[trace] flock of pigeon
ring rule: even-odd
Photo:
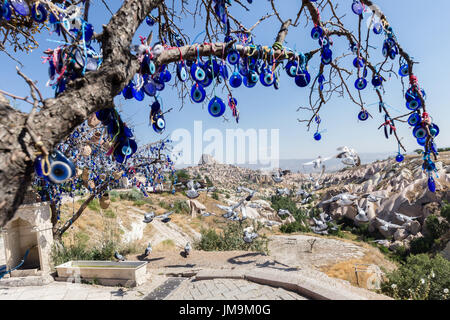
[[[316,180],[311,174],[309,178],[313,190],[318,190],[321,188],[320,181],[325,171],[325,162],[334,158],[341,159],[342,163],[352,166],[359,166],[361,163],[360,158],[354,149],[346,147],[337,148],[338,154],[331,157],[323,158],[320,156],[315,160],[302,164],[305,165],[313,165],[315,169],[321,169],[321,174]],[[384,197],[372,194],[367,194],[360,197],[347,193],[342,193],[320,203],[319,206],[325,204],[336,203],[340,206],[356,206],[358,214],[356,215],[355,220],[360,223],[365,223],[369,222],[366,211],[358,205],[357,200],[361,198],[366,198],[371,202],[377,202],[383,199]],[[244,222],[247,219],[246,206],[245,204],[251,200],[257,191],[241,186],[236,188],[236,193],[240,194],[244,192],[248,193],[235,204],[230,206],[225,206],[217,204],[217,207],[226,212],[221,216],[230,221]],[[330,215],[323,212],[318,217],[310,216],[315,225],[311,227],[313,233],[327,235],[329,230],[337,230],[337,226]],[[190,199],[198,198],[201,191],[214,192],[216,187],[201,188],[201,185],[193,180],[189,180],[185,185],[178,183],[187,189],[186,196]],[[174,212],[170,211],[158,216],[153,212],[145,213],[143,223],[150,223],[155,219],[161,219],[161,222],[166,223],[172,219],[169,216]],[[314,195],[314,191],[309,192],[301,188],[294,194],[302,198],[301,204],[305,204],[309,202]],[[243,240],[247,243],[252,243],[258,236],[252,227],[244,229]],[[273,180],[277,185],[284,180],[283,177],[289,171],[276,170],[272,175]],[[376,218],[381,223],[381,227],[386,229],[393,228],[397,229],[405,227]],[[292,191],[288,188],[276,188],[276,195],[283,196],[289,196]],[[398,220],[406,223],[417,218],[413,218],[397,213],[395,213]],[[292,216],[291,212],[286,209],[279,209],[277,213],[280,217],[288,216]],[[187,257],[192,250],[189,241],[184,248],[184,256]],[[145,250],[144,255],[146,257],[153,251],[150,242]],[[126,260],[116,251],[115,258],[120,261]],[[272,226],[280,223],[275,221],[267,221],[266,225]],[[252,203],[248,207],[260,208],[260,204]],[[201,214],[206,217],[216,214],[209,212]]]

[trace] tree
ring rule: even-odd
[[[70,154],[69,160],[77,164],[77,172],[75,176],[63,183],[56,184],[42,177],[37,176],[32,186],[38,191],[42,201],[50,201],[54,236],[60,239],[64,233],[74,224],[88,206],[95,198],[108,199],[108,190],[120,185],[122,177],[128,179],[130,184],[139,188],[147,197],[147,191],[153,188],[153,191],[167,180],[171,180],[175,172],[172,160],[168,155],[172,151],[171,140],[165,138],[153,143],[141,146],[134,155],[122,163],[111,159],[106,153],[110,148],[109,140],[105,134],[107,130],[106,126],[100,126],[94,114],[89,120],[90,124],[84,123],[80,126],[64,141],[55,148],[61,151],[66,150],[66,154]],[[76,212],[65,223],[60,223],[60,209],[62,197],[66,195],[74,198],[77,191],[89,195]]]
[[[114,106],[114,98],[125,89],[124,95],[137,92],[131,79],[137,74],[145,83],[162,81],[159,76],[164,74],[170,64],[196,68],[195,60],[200,56],[210,58],[204,69],[210,76],[210,80],[222,83],[230,94],[229,105],[237,121],[239,115],[233,100],[228,77],[215,59],[229,57],[228,62],[246,61],[244,84],[253,85],[260,78],[264,85],[278,87],[278,70],[286,63],[287,74],[295,77],[297,86],[304,87],[310,85],[310,106],[298,108],[309,112],[312,116],[300,121],[307,124],[308,130],[316,126],[315,139],[320,139],[320,111],[333,95],[345,95],[361,109],[359,117],[362,121],[370,116],[365,108],[361,90],[367,86],[366,73],[372,72],[372,82],[379,98],[379,110],[383,117],[382,125],[386,138],[393,136],[398,142],[400,148],[404,148],[399,138],[396,123],[404,118],[413,116],[420,125],[415,127],[414,135],[420,139],[426,154],[425,164],[431,180],[430,189],[434,184],[431,175],[434,169],[431,154],[436,159],[433,141],[438,132],[427,112],[424,96],[414,72],[415,62],[401,46],[394,34],[392,25],[371,0],[354,1],[352,8],[360,21],[356,34],[342,24],[338,10],[338,1],[326,0],[318,1],[302,0],[298,8],[292,8],[293,16],[287,19],[282,18],[274,1],[269,1],[272,13],[262,17],[250,27],[246,27],[231,14],[235,10],[251,10],[243,1],[207,0],[183,1],[179,2],[159,0],[129,0],[124,2],[100,33],[95,33],[87,22],[89,14],[89,0],[81,2],[73,0],[73,6],[55,5],[63,1],[46,1],[50,24],[70,44],[63,46],[64,67],[59,69],[57,92],[55,98],[44,99],[33,81],[18,70],[30,88],[31,101],[28,97],[22,98],[10,93],[0,92],[0,227],[10,220],[23,200],[25,192],[33,177],[35,153],[47,155],[77,127],[96,111]],[[390,56],[391,60],[399,56],[400,74],[409,76],[410,86],[406,96],[411,112],[393,119],[383,100],[381,85],[394,71],[386,66]],[[288,30],[300,27],[303,18],[307,24],[315,24],[311,34],[314,39],[319,41],[319,48],[301,55],[283,46]],[[386,39],[383,45],[385,59],[379,63],[370,60],[370,28],[364,41],[362,23],[364,7],[371,11],[376,33],[384,32]],[[342,66],[342,57],[333,58],[332,38],[343,39],[349,43],[356,58],[354,63],[358,76],[355,85],[358,90],[358,99],[350,91],[349,78],[353,73]],[[262,21],[270,18],[277,19],[281,25],[273,45],[259,46],[253,43],[252,32]],[[189,15],[196,19],[201,19],[205,26],[204,44],[191,43],[190,37],[182,32],[182,19]],[[149,24],[157,23],[159,43],[153,42],[154,34],[142,39],[142,44],[134,47],[136,54],[132,54],[130,48],[135,31],[147,19]],[[86,71],[86,41],[97,42],[101,48],[102,58],[101,65]],[[28,114],[14,109],[5,96],[23,100],[33,105],[32,111]],[[10,35],[32,27],[13,10],[11,18],[17,25]],[[307,70],[308,64],[313,63],[314,56],[320,58],[320,73],[313,79]],[[217,97],[210,97],[216,108],[210,111],[221,113],[224,105]],[[84,9],[83,20],[72,19],[78,8]],[[182,93],[186,86],[181,81],[176,84]],[[58,57],[58,51],[50,51],[49,56]],[[194,86],[205,84],[199,77]],[[77,67],[77,50],[82,63]],[[323,76],[329,67],[328,80]],[[71,21],[81,22],[71,27]],[[153,10],[157,10],[157,14],[150,15]],[[74,69],[69,78],[67,72]],[[329,20],[322,19],[327,13]],[[5,26],[4,18],[0,23]]]

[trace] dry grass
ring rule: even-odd
[[[367,289],[368,279],[375,274],[372,272],[361,272],[355,273],[355,268],[356,264],[360,264],[357,269],[367,269],[367,265],[374,265],[379,267],[381,271],[385,272],[394,270],[396,269],[396,265],[385,258],[383,254],[378,249],[366,244],[362,244],[368,251],[361,259],[352,259],[340,262],[339,263],[322,267],[321,271],[331,277],[349,281],[352,285]],[[361,243],[356,243],[349,241],[353,243],[361,246]]]

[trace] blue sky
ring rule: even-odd
[[[307,158],[332,154],[337,147],[344,145],[350,146],[361,152],[390,152],[394,155],[398,151],[395,139],[386,140],[381,130],[376,130],[383,120],[375,105],[367,108],[375,118],[364,122],[357,121],[358,107],[347,98],[333,98],[321,111],[323,138],[319,143],[313,139],[313,129],[308,133],[305,126],[297,122],[297,118],[309,118],[311,114],[295,112],[298,107],[307,105],[309,89],[297,87],[292,79],[282,72],[280,91],[264,87],[260,84],[250,89],[243,86],[232,91],[238,102],[240,121],[238,125],[231,119],[228,123],[210,116],[206,107],[186,100],[183,109],[179,111],[181,104],[174,88],[167,87],[161,94],[164,108],[174,107],[174,111],[166,115],[166,134],[181,127],[193,132],[194,121],[202,121],[204,130],[215,127],[225,133],[225,129],[280,129],[280,159]],[[450,0],[434,0],[431,8],[430,2],[415,0],[377,0],[377,4],[388,18],[401,45],[419,63],[414,68],[422,87],[426,90],[428,111],[442,131],[436,140],[438,147],[450,147],[450,133],[446,125],[450,116],[448,105],[450,98],[448,76],[450,71],[449,42],[442,35],[450,34],[450,22],[447,14],[450,10]],[[25,65],[22,71],[36,81],[46,97],[53,97],[53,90],[44,87],[48,79],[47,68],[41,61],[42,52],[58,44],[46,40],[58,38],[45,32],[37,38],[42,46],[30,54],[16,53],[15,57]],[[123,117],[135,125],[135,133],[141,143],[151,142],[161,138],[148,126],[149,104],[153,101],[147,96],[143,102],[125,100],[120,97],[115,100],[121,107]],[[28,89],[14,71],[16,63],[0,52],[1,67],[0,71],[1,89],[19,95],[28,95]],[[290,29],[286,39],[288,47],[305,52],[315,49],[319,45],[310,38],[311,24],[304,28],[302,23],[300,28]],[[250,5],[251,12],[246,12],[236,5],[232,6],[231,13],[248,27],[252,26],[260,17],[271,11],[269,1],[259,0]],[[403,114],[407,111],[401,89],[400,81],[394,78],[383,85],[386,91],[385,100],[388,105],[393,106],[392,115]],[[255,42],[264,45],[272,45],[280,25],[275,16],[259,24],[255,31]],[[99,0],[94,0],[89,18],[96,30],[100,30],[102,24],[107,22],[110,16]],[[345,14],[344,21],[356,31],[357,17],[350,9],[351,0],[341,0],[338,12]],[[285,19],[294,17],[300,1],[282,0],[278,5],[281,16]],[[398,130],[409,153],[418,147],[407,124],[400,124]],[[196,27],[191,17],[186,17],[181,25],[192,39],[204,29],[199,20]],[[348,51],[348,44],[345,39],[334,38],[333,52],[336,56]],[[377,47],[374,57],[380,61],[380,52],[384,36],[372,34],[372,45]],[[363,92],[364,100],[369,104],[378,102],[373,90],[369,84]],[[147,36],[151,28],[144,23],[135,35],[136,43],[139,35]],[[317,74],[320,62],[313,58],[308,69],[312,75]],[[121,0],[107,1],[113,11],[119,7]],[[23,110],[29,110],[29,106],[17,102],[16,106]],[[345,62],[350,70],[354,70],[351,57]],[[348,82],[351,87],[356,79],[355,74]],[[226,116],[232,119],[229,108]],[[394,68],[398,69],[397,59]],[[226,98],[225,91],[221,97]]]

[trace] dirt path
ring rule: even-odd
[[[177,247],[184,248],[187,242],[192,242],[201,236],[191,228],[192,235],[189,235],[185,232],[178,226],[174,223],[170,221],[167,223],[163,223],[158,219],[154,219],[151,223],[152,228],[153,228],[151,237],[148,239],[152,244],[152,246],[155,246],[166,240],[172,240]],[[146,211],[136,208],[132,208],[132,210],[141,214],[147,213]],[[136,222],[139,223],[143,226],[146,226],[142,221],[143,216],[139,216],[139,220],[141,220]]]

